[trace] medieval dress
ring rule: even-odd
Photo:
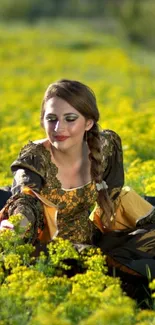
[[[155,208],[148,202],[141,197],[132,189],[124,185],[124,181],[123,158],[121,140],[119,136],[113,131],[109,130],[103,130],[100,134],[101,151],[102,155],[103,179],[106,183],[108,187],[108,192],[113,203],[115,212],[110,221],[110,226],[107,230],[104,222],[105,218],[104,213],[97,203],[97,193],[96,184],[92,181],[76,188],[66,189],[62,187],[60,182],[57,177],[58,169],[55,164],[51,161],[51,154],[45,147],[43,142],[38,143],[30,142],[22,148],[18,157],[10,166],[14,176],[13,184],[11,190],[12,194],[1,211],[1,220],[6,219],[11,215],[15,215],[19,213],[25,216],[21,223],[23,225],[29,221],[31,225],[30,232],[30,239],[34,246],[37,241],[44,243],[48,243],[57,236],[69,240],[74,244],[81,245],[94,245],[100,247],[107,256],[107,261],[113,264],[123,270],[128,270],[136,274],[147,276],[147,270],[149,266],[152,277],[155,277]]]

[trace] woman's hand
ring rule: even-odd
[[[2,220],[0,224],[0,231],[7,229],[13,230],[14,228],[13,224],[7,220]]]

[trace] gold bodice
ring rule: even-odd
[[[96,228],[92,222],[89,218],[89,216],[95,201],[96,201],[97,195],[95,185],[92,181],[83,186],[67,190],[59,188],[52,189],[50,193],[43,195],[58,207],[57,223],[58,227],[58,236],[63,237],[61,238],[72,240],[70,241],[75,242],[91,244],[93,235],[96,230]]]

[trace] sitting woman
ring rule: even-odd
[[[22,225],[26,226],[30,223],[31,242],[35,245],[38,241],[42,243],[47,243],[57,236],[68,239],[76,245],[95,245],[100,247],[107,256],[107,262],[123,270],[127,270],[132,273],[147,276],[146,266],[149,266],[152,276],[155,276],[155,227],[153,223],[155,219],[155,208],[149,203],[128,187],[124,187],[124,177],[121,139],[116,133],[110,130],[104,130],[100,132],[98,127],[99,113],[93,92],[85,85],[77,81],[63,79],[50,85],[46,90],[42,105],[41,116],[41,124],[45,130],[47,138],[30,142],[22,149],[18,157],[11,166],[14,177],[13,185],[11,189],[11,195],[1,211],[1,229],[12,226],[7,220],[10,215],[21,213],[23,216]]]

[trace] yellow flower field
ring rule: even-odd
[[[155,116],[154,112],[155,102],[155,82],[153,70],[150,66],[139,62],[134,56],[131,46],[120,41],[112,36],[96,33],[86,28],[84,33],[81,26],[55,24],[47,25],[43,23],[37,26],[26,26],[22,25],[12,26],[1,26],[0,33],[0,69],[1,73],[0,84],[0,94],[1,98],[0,113],[0,186],[11,184],[12,180],[10,169],[10,164],[16,157],[20,149],[27,141],[40,138],[44,134],[39,125],[40,105],[45,90],[48,84],[60,78],[69,78],[79,80],[89,85],[96,94],[101,116],[100,121],[101,128],[108,128],[118,132],[121,137],[124,151],[124,162],[126,174],[126,184],[131,186],[141,194],[155,195],[155,152],[154,148],[155,138]]]
[[[39,122],[41,101],[45,90],[48,84],[60,78],[69,78],[79,80],[89,85],[95,91],[100,112],[100,127],[114,130],[121,136],[124,152],[124,163],[126,175],[126,184],[132,186],[139,194],[155,195],[155,152],[154,148],[155,132],[155,116],[154,112],[155,100],[155,90],[154,67],[149,63],[144,65],[142,57],[138,60],[139,50],[121,40],[111,36],[90,30],[87,25],[81,26],[70,22],[62,24],[55,21],[51,25],[43,23],[29,26],[23,25],[1,25],[0,32],[0,94],[1,98],[0,113],[0,186],[11,184],[12,180],[10,165],[17,155],[21,147],[31,140],[42,138],[44,134]],[[99,249],[93,248],[80,254],[75,249],[69,241],[58,238],[48,245],[49,254],[41,253],[38,258],[33,257],[34,247],[30,244],[24,242],[21,235],[25,230],[20,228],[21,215],[10,216],[10,221],[14,224],[15,232],[8,229],[0,234],[0,325],[92,325],[105,324],[146,325],[155,324],[155,285],[154,280],[150,285],[151,290],[150,299],[142,297],[142,302],[152,310],[141,310],[139,305],[125,294],[121,287],[121,280],[113,274],[111,278],[107,272],[106,260]]]

